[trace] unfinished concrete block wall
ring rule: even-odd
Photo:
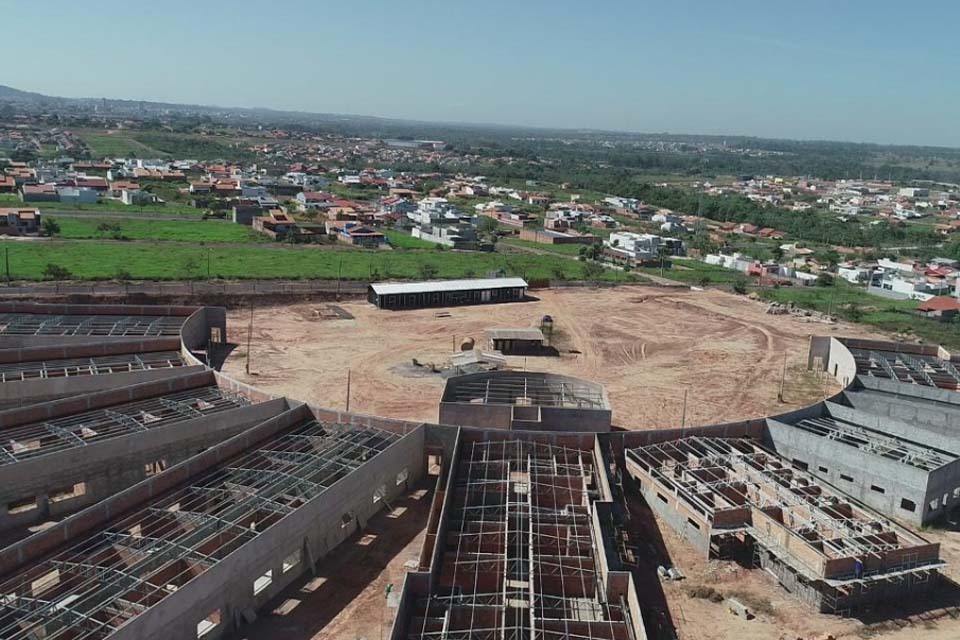
[[[215,611],[219,612],[220,624],[203,636],[205,640],[214,640],[241,625],[246,612],[253,612],[307,571],[318,561],[361,527],[390,500],[402,494],[420,478],[418,470],[423,467],[424,429],[421,427],[406,435],[357,469],[293,512],[164,599],[161,606],[152,607],[119,629],[113,636],[117,640],[162,640],[197,637],[197,625]],[[253,583],[267,574],[271,576],[269,585],[255,595]],[[284,570],[284,561],[299,551],[300,563]],[[379,485],[386,488],[385,499],[375,500],[374,494]],[[398,478],[405,470],[407,479],[398,483]]]
[[[905,522],[921,525],[927,515],[923,505],[927,502],[930,472],[816,435],[807,432],[774,419],[768,419],[768,432],[774,449],[780,456],[876,510]]]
[[[163,460],[163,467],[172,467],[203,450],[277,415],[288,408],[286,401],[279,399],[265,403],[237,408],[182,422],[63,450],[11,464],[0,465],[0,531],[33,525],[50,519],[59,519],[115,494],[147,478],[146,465]],[[56,498],[81,484],[83,490],[76,497]]]

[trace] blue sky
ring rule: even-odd
[[[319,0],[129,3],[65,0],[0,0],[4,58],[0,84],[56,95],[106,97],[373,115],[429,120],[682,133],[707,133],[960,146],[960,52],[960,3],[955,0],[906,3],[889,0],[766,0],[660,0],[587,0],[381,1],[326,2]]]

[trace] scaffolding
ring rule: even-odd
[[[0,585],[0,637],[5,639],[90,640],[105,638],[132,618],[162,603],[163,599],[244,545],[395,442],[400,436],[379,430],[307,421],[260,444],[257,448],[226,461],[105,525],[99,532],[71,541],[39,563],[26,567]]]
[[[582,381],[539,376],[534,377],[519,373],[502,372],[477,380],[458,381],[451,378],[449,391],[445,395],[444,402],[487,404],[527,405],[570,408],[606,409],[606,405],[602,391],[597,385]]]
[[[23,313],[0,314],[0,335],[39,336],[91,336],[114,337],[140,337],[179,336],[181,328],[187,318],[180,316],[129,315],[66,315]]]
[[[7,382],[91,375],[99,375],[186,366],[179,351],[156,351],[131,354],[121,354],[69,359],[58,359],[38,361],[30,361],[0,365],[0,382]]]
[[[938,559],[939,548],[825,486],[756,443],[743,439],[690,437],[626,451],[633,470],[640,468],[641,482],[652,481],[675,496],[689,508],[700,514],[711,525],[710,535],[728,544],[731,533],[744,534],[820,595],[856,586],[899,581],[907,574],[919,576],[935,572],[943,563]],[[816,603],[830,611],[829,604],[821,600]]]
[[[602,542],[594,537],[592,504],[598,496],[592,452],[534,442],[512,441],[465,443],[461,448],[452,495],[448,497],[451,513],[446,532],[438,532],[438,540],[445,541],[433,593],[414,604],[416,612],[407,627],[410,640],[445,639],[584,639],[633,640],[628,607],[622,600],[610,602],[596,555],[604,553]]]
[[[249,401],[241,396],[229,393],[214,385],[210,385],[85,412],[0,430],[0,466],[19,462],[131,434],[145,431],[247,405]]]

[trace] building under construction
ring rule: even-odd
[[[470,426],[495,429],[600,432],[610,431],[612,413],[604,386],[585,380],[556,374],[502,370],[476,373],[452,377],[447,380],[440,404],[439,420],[441,424]]]
[[[437,492],[425,544],[422,551],[419,572],[408,574],[392,636],[393,640],[500,638],[511,640],[530,638],[554,639],[643,640],[646,636],[631,574],[620,570],[610,541],[612,497],[599,444],[593,436],[544,437],[540,436],[491,438],[464,429],[457,438],[456,454],[449,464],[443,490]]]
[[[822,612],[845,614],[884,601],[917,597],[935,587],[940,566],[939,543],[930,543],[846,497],[751,440],[693,436],[626,450],[626,466],[652,509],[692,544],[709,557],[748,557],[756,565],[772,572],[784,587]]]
[[[679,530],[706,555],[737,555],[772,571],[786,587],[823,611],[845,613],[890,597],[907,598],[935,587],[940,549],[845,495],[867,490],[872,474],[884,474],[887,501],[867,503],[887,515],[903,517],[900,499],[932,501],[931,493],[945,491],[934,508],[916,509],[919,519],[940,516],[960,500],[952,443],[960,414],[960,396],[948,382],[957,357],[932,348],[815,338],[810,345],[811,366],[842,381],[844,390],[822,403],[780,416],[686,429],[611,431],[611,407],[602,385],[562,375],[512,371],[450,377],[440,400],[440,424],[422,424],[309,406],[240,383],[208,367],[211,354],[226,341],[225,312],[218,308],[0,304],[0,395],[0,540],[0,638],[32,640],[215,638],[242,630],[273,597],[308,573],[379,511],[427,475],[428,460],[439,470],[417,568],[406,576],[391,637],[397,640],[571,638],[582,640],[643,640],[656,620],[622,562],[624,469],[628,470],[658,518]],[[862,468],[839,492],[830,483],[847,465]],[[918,483],[923,497],[910,497],[907,486]]]

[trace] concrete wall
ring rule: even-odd
[[[447,402],[441,402],[439,412],[439,424],[465,426],[493,429],[510,429],[512,421],[512,406],[508,405],[484,404],[474,404]]]
[[[277,415],[288,408],[286,401],[278,399],[267,403],[241,407],[192,419],[52,453],[16,463],[0,466],[0,531],[34,524],[50,519],[60,518],[109,497],[146,478],[145,465],[162,459],[167,467],[172,466],[227,438]],[[54,491],[81,483],[85,483],[85,493],[69,499],[52,501],[51,496]],[[36,498],[36,508],[11,514],[8,505],[29,498]]]
[[[896,396],[865,389],[865,390],[844,392],[840,399],[843,403],[863,412],[908,423],[922,428],[926,435],[923,437],[934,437],[932,434],[955,442],[960,430],[960,407],[953,407],[944,403],[935,403],[923,401],[902,395]]]
[[[824,480],[846,494],[882,513],[900,520],[921,525],[925,514],[922,506],[927,502],[929,473],[918,468],[822,437],[773,419],[768,419],[768,434],[776,453],[786,460],[805,465],[809,473]],[[916,504],[914,512],[901,508],[901,501],[904,497]],[[882,493],[872,487],[883,489]]]
[[[845,387],[853,382],[857,374],[857,367],[853,356],[843,343],[836,338],[831,338],[831,342],[829,352],[829,357],[826,363],[828,373],[832,376]]]
[[[204,638],[211,640],[238,626],[245,611],[254,611],[307,571],[319,560],[366,523],[388,501],[404,492],[419,479],[418,470],[423,467],[424,428],[420,427],[402,438],[354,471],[247,543],[167,597],[160,603],[123,625],[112,637],[117,639],[158,640],[196,637],[197,624],[211,612],[220,609],[222,623]],[[253,595],[253,582],[268,571],[272,571],[272,584],[261,593]],[[299,550],[302,562],[285,573],[282,569],[283,560]],[[373,501],[373,493],[380,484],[387,488],[386,500]],[[409,473],[408,481],[397,484],[396,478],[405,468]],[[346,526],[341,525],[346,514],[353,515]]]
[[[211,371],[197,371],[183,376],[122,387],[19,408],[0,411],[0,430],[25,424],[51,419],[138,400],[214,384],[215,378]]]
[[[132,340],[122,340],[115,342],[109,339],[72,345],[42,345],[0,350],[0,364],[7,364],[118,355],[158,351],[179,351],[181,343],[177,337],[162,337],[158,338],[139,338]]]
[[[0,313],[27,313],[61,315],[142,315],[186,317],[195,312],[199,308],[195,306],[171,305],[144,305],[45,303],[29,302],[13,300],[9,301],[0,301]]]
[[[705,559],[710,556],[711,521],[707,514],[700,513],[688,507],[684,501],[679,499],[675,493],[655,479],[642,467],[627,456],[626,461],[626,469],[650,508],[657,516],[668,524],[687,542],[699,551]]]
[[[906,420],[892,417],[886,414],[892,409],[898,411],[903,409],[904,401],[895,401],[883,407],[881,412],[866,411],[835,402],[825,402],[829,414],[839,419],[855,423],[864,427],[884,432],[914,442],[953,453],[960,453],[960,409],[953,415],[946,415],[941,408],[930,403],[920,404],[918,408],[929,414],[936,414],[938,425],[928,425],[917,419],[916,409],[905,412],[910,417]],[[846,396],[855,395],[860,396],[862,392],[855,392]],[[865,406],[871,406],[869,402]]]
[[[249,449],[300,422],[311,417],[309,410],[301,403],[278,415],[244,431],[168,469],[66,518],[60,522],[21,541],[0,549],[0,577],[34,562],[56,549],[66,540],[70,540],[99,529],[124,512],[138,507],[158,494],[171,490],[226,460],[241,454]]]
[[[21,406],[50,399],[111,389],[148,382],[163,380],[204,371],[204,367],[198,366],[163,368],[97,375],[87,375],[42,379],[32,379],[8,382],[0,384],[0,404],[12,406]]]

